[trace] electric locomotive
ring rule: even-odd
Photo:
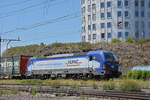
[[[29,78],[68,78],[81,79],[86,78],[90,79],[94,78],[98,78],[98,79],[102,77],[103,78],[107,77],[108,78],[113,77],[117,77],[121,74],[119,71],[119,63],[117,57],[116,57],[114,52],[110,51],[100,50],[98,51],[90,51],[83,55],[68,54],[67,56],[63,55],[62,56],[60,55],[45,57],[44,58],[38,57],[31,57],[28,62],[27,65],[27,69],[26,76]]]

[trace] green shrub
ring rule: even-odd
[[[140,39],[135,42],[139,43],[145,43],[150,41],[150,39]]]
[[[124,81],[120,86],[119,89],[122,91],[141,91],[141,86],[137,83],[134,81],[129,80],[131,81],[129,81],[128,80]]]
[[[150,71],[142,70],[144,71],[140,70],[134,70],[136,71],[131,71],[127,73],[127,77],[130,79],[135,79],[148,80],[150,79]]]
[[[129,37],[126,39],[126,43],[135,43],[136,42],[136,38],[134,37]]]
[[[56,96],[58,97],[62,97],[66,95],[62,93],[61,93],[57,93]]]
[[[118,39],[112,39],[112,43],[119,43],[122,42]]]
[[[120,79],[127,79],[127,74],[122,74],[120,77]]]
[[[115,90],[115,86],[113,82],[112,84],[111,82],[107,84],[104,84],[103,86],[103,90]]]
[[[31,94],[34,95],[36,95],[37,92],[37,88],[32,88]]]

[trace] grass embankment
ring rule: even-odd
[[[72,87],[73,88],[80,88],[80,86],[88,86],[93,88],[94,89],[104,88],[102,89],[106,90],[111,90],[128,91],[139,91],[142,89],[140,88],[145,88],[150,87],[150,80],[143,80],[127,79],[113,79],[113,80],[111,79],[107,81],[103,80],[102,81],[90,80],[77,80],[67,79],[69,80],[61,79],[53,80],[49,79],[47,80],[33,79],[30,79],[26,80],[0,80],[0,84],[46,84],[51,86],[55,88],[59,88],[64,85],[68,85]]]
[[[147,88],[150,87],[150,71],[131,71],[126,74],[127,75],[122,75],[121,77],[117,79],[103,80],[100,81],[96,80],[80,80],[64,79],[59,79],[53,80],[49,79],[45,80],[35,79],[16,80],[0,80],[0,84],[46,84],[53,87],[54,88],[60,88],[62,86],[67,85],[73,88],[80,88],[82,86],[88,86],[94,88],[92,89],[96,89],[103,88],[103,90],[111,90],[128,91],[140,91],[142,87],[143,88]]]

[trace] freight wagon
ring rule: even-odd
[[[102,51],[90,51],[86,54],[85,55],[81,55],[61,56],[63,57],[56,56],[58,57],[53,56],[44,58],[36,57],[31,57],[27,65],[27,76],[31,78],[57,78],[61,77],[66,78],[73,78],[77,79],[84,78],[91,78],[110,77],[116,77],[120,75],[120,72],[118,71],[119,63],[116,56],[114,52],[101,50]]]
[[[27,63],[30,57],[31,56],[14,56],[10,57],[2,57],[0,60],[1,60],[0,63],[1,67],[0,65],[0,74],[1,78],[11,78],[15,77],[18,78],[22,78],[24,77],[26,73]]]

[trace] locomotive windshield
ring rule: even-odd
[[[100,62],[100,57],[98,56],[90,56],[89,59],[89,61],[95,60],[99,62]]]
[[[106,62],[118,62],[118,60],[116,56],[114,54],[110,53],[104,53],[105,58]]]

